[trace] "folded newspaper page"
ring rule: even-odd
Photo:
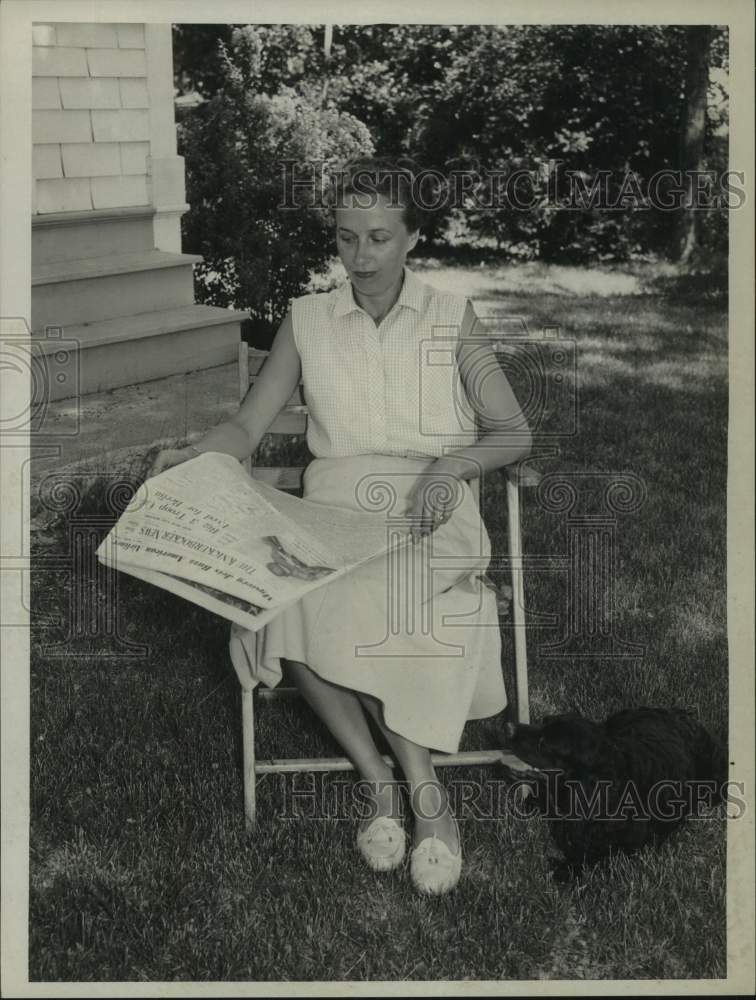
[[[251,478],[235,457],[216,452],[207,452],[145,481],[96,552],[100,562],[172,592],[249,629],[258,630],[283,609],[309,591],[396,546],[408,543],[410,534],[400,539],[389,536],[383,516],[334,508],[297,498]]]

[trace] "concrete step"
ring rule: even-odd
[[[170,253],[153,249],[68,260],[64,259],[35,264],[32,274],[32,330],[41,331],[48,327],[65,327],[130,315],[137,309],[141,313],[190,305],[194,297],[192,265],[202,260],[200,255]]]
[[[153,220],[155,211],[152,205],[126,208],[55,213],[47,215],[36,215],[32,217],[32,254],[33,268],[54,261],[98,257],[115,253],[142,252],[154,248]]]
[[[66,327],[61,338],[34,333],[40,369],[38,383],[44,384],[46,399],[54,401],[139,383],[168,376],[230,363],[237,360],[241,321],[249,316],[245,312],[194,304]]]

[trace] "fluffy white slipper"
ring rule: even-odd
[[[461,840],[458,827],[455,820],[459,845],[458,853],[452,853],[448,846],[434,834],[432,838],[426,838],[412,851],[410,862],[410,875],[416,889],[425,894],[440,895],[448,892],[455,888],[460,878],[462,862]]]
[[[387,871],[396,868],[404,860],[406,849],[406,842],[405,831],[398,821],[388,816],[378,816],[368,827],[357,834],[357,845],[358,849],[370,868],[376,871]]]

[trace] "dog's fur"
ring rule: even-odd
[[[689,713],[678,709],[642,708],[621,711],[599,724],[574,713],[546,717],[540,725],[507,725],[508,748],[534,770],[537,806],[549,822],[550,830],[566,861],[558,867],[558,873],[565,876],[618,852],[631,853],[645,846],[661,844],[696,808],[697,801],[706,807],[719,803],[727,773],[725,759],[707,731]],[[587,808],[593,794],[598,797],[593,809]]]

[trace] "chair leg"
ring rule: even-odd
[[[255,758],[254,709],[254,688],[242,688],[241,695],[242,719],[242,748],[245,825],[247,832],[253,831],[256,824],[256,781]]]
[[[518,483],[508,476],[506,481],[508,512],[508,542],[509,554],[512,567],[512,584],[513,588],[512,607],[515,654],[517,712],[516,722],[523,724],[529,723],[529,703],[524,598],[519,489]]]

